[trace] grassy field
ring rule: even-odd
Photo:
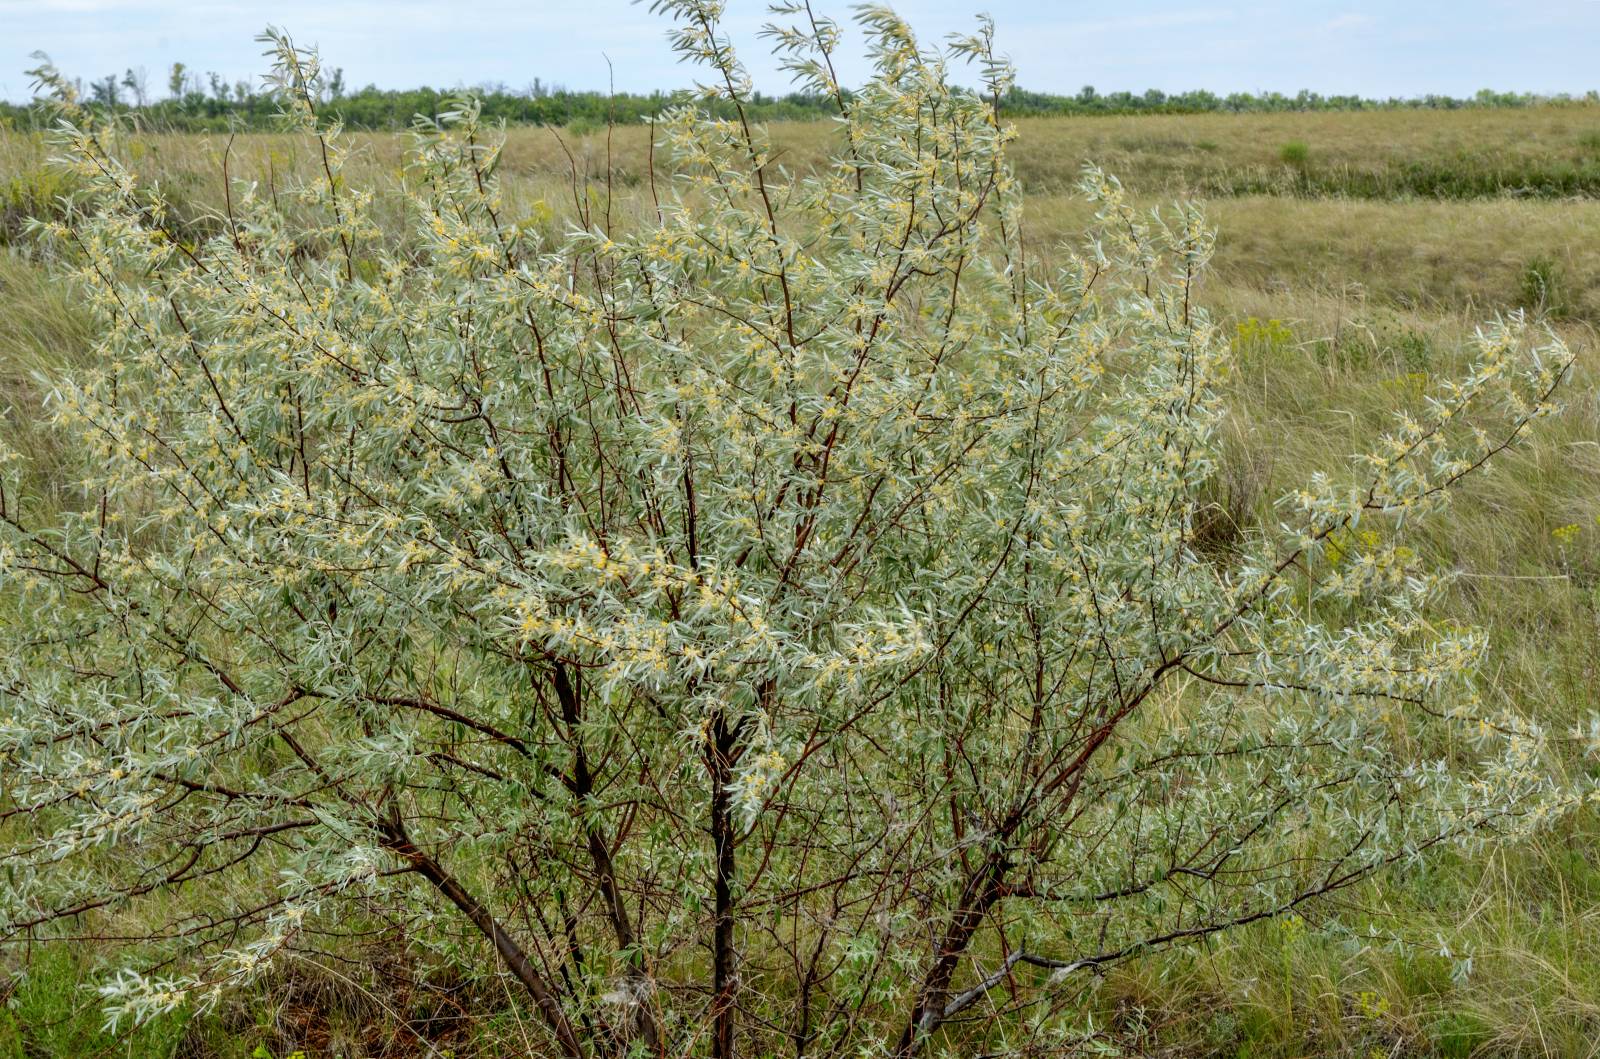
[[[1230,526],[1269,518],[1276,488],[1351,452],[1422,376],[1460,367],[1463,342],[1478,321],[1520,307],[1542,315],[1580,354],[1565,412],[1478,479],[1427,537],[1433,560],[1461,574],[1441,606],[1446,616],[1489,627],[1495,643],[1486,685],[1562,732],[1589,717],[1600,685],[1600,308],[1600,108],[1565,107],[1536,110],[1026,120],[1014,157],[1029,198],[1028,239],[1044,259],[1080,230],[1089,212],[1070,192],[1082,163],[1100,162],[1152,206],[1182,195],[1199,199],[1222,234],[1205,298],[1233,337],[1238,359],[1226,468],[1215,497]],[[1440,858],[1361,890],[1338,910],[1346,932],[1319,920],[1273,922],[1112,972],[1088,995],[1111,1044],[1129,1054],[1257,1056],[1600,1056],[1600,825],[1592,814],[1571,819],[1533,844],[1504,848],[1482,863]],[[5,984],[21,954],[0,953],[0,1056],[137,1055],[365,1054],[360,1027],[399,999],[283,985],[193,1027],[169,1021],[127,1040],[99,1033],[92,999],[72,990],[93,956],[51,957],[22,983]],[[35,424],[39,386],[32,376],[82,357],[88,331],[70,293],[47,281],[41,251],[23,232],[23,217],[50,209],[64,182],[45,168],[46,145],[14,133],[0,138],[0,391],[8,432],[47,462],[56,442]],[[550,130],[513,130],[503,164],[510,212],[555,227],[573,214],[572,173],[587,181],[591,202],[625,225],[649,206],[649,130],[632,128],[563,142]],[[224,201],[223,168],[270,193],[310,161],[305,145],[274,137],[152,137],[127,146],[142,172],[162,183],[195,231],[214,225]],[[351,178],[394,188],[402,178],[404,137],[363,135]],[[805,170],[827,157],[828,125],[774,128],[786,166]],[[406,241],[410,224],[394,196],[385,218],[393,240]],[[1471,974],[1453,977],[1447,952],[1472,957]],[[1576,755],[1550,764],[1568,772],[1597,767]]]

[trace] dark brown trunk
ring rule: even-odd
[[[398,820],[391,820],[383,829],[384,842],[389,849],[408,862],[460,911],[491,941],[500,957],[530,995],[554,1034],[563,1054],[572,1059],[583,1059],[584,1051],[571,1025],[545,980],[524,952],[481,903],[443,869],[442,865],[412,843]]]
[[[919,1051],[923,1041],[942,1021],[949,987],[959,963],[987,913],[1001,897],[1003,882],[1010,865],[1004,856],[991,855],[969,879],[939,941],[932,964],[924,978],[915,1006],[893,1053],[900,1059],[909,1059]]]
[[[712,1059],[734,1059],[736,957],[734,941],[733,884],[736,877],[735,846],[730,786],[737,732],[729,727],[724,716],[718,712],[712,723],[711,740],[707,748],[707,764],[712,783],[710,822],[715,857],[714,893],[715,919],[713,942],[713,1018]]]
[[[584,813],[586,847],[619,949],[626,952],[630,978],[636,985],[649,986],[642,953],[618,885],[610,848],[598,827],[590,823]],[[578,728],[581,720],[581,702],[563,664],[557,662],[553,670],[553,683],[573,748],[572,794],[581,803],[593,794],[593,779]],[[662,1054],[660,1035],[653,1004],[653,993],[647,988],[637,990],[637,1030],[651,1056]]]

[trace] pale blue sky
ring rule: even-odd
[[[1580,93],[1600,86],[1600,3],[1595,0],[1060,0],[902,0],[894,5],[929,42],[952,30],[970,28],[972,13],[986,9],[997,18],[999,44],[1019,68],[1019,83],[1038,90],[1073,92],[1086,83],[1103,90],[1185,89],[1350,92],[1366,95],[1466,94],[1481,89]],[[624,0],[0,0],[0,97],[26,98],[28,53],[42,48],[67,72],[87,79],[142,64],[153,86],[164,86],[168,65],[179,59],[196,71],[214,70],[231,80],[257,77],[265,66],[253,37],[269,21],[322,48],[327,63],[345,68],[347,84],[391,87],[501,82],[520,88],[536,78],[574,88],[604,88],[609,55],[619,90],[679,87],[691,79],[665,46],[662,20]],[[777,93],[788,89],[753,32],[767,19],[764,1],[729,0],[729,24],[761,89]],[[849,4],[820,0],[819,8],[847,17]],[[847,63],[841,73],[847,81],[860,76],[861,64]]]

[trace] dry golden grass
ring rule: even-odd
[[[1219,282],[1271,291],[1343,291],[1403,307],[1493,310],[1526,301],[1530,265],[1553,267],[1566,290],[1569,313],[1600,320],[1600,200],[1574,197],[1366,195],[1306,195],[1294,168],[1278,160],[1283,143],[1307,143],[1312,166],[1334,186],[1354,171],[1398,186],[1415,165],[1467,172],[1469,192],[1489,169],[1509,173],[1593,170],[1600,188],[1600,107],[1568,106],[1530,109],[1024,119],[1014,157],[1020,179],[1030,191],[1029,218],[1035,244],[1046,249],[1080,229],[1088,211],[1071,192],[1085,162],[1100,164],[1153,204],[1181,194],[1204,202],[1221,235],[1215,272]],[[546,208],[568,215],[573,174],[604,194],[609,174],[619,224],[643,212],[651,174],[650,129],[636,125],[579,137],[534,127],[510,130],[501,169],[512,215]],[[223,209],[223,169],[264,189],[309,172],[315,161],[305,143],[272,134],[142,136],[125,150],[140,173],[159,182],[190,216]],[[0,132],[0,192],[27,205],[26,191],[43,182],[45,197],[56,188],[42,174],[49,150],[37,135]],[[349,137],[356,154],[348,179],[393,190],[401,182],[408,137],[360,132]],[[825,163],[833,140],[830,123],[774,125],[779,164],[804,172]],[[397,205],[388,219],[397,239],[408,223]]]
[[[1463,310],[1484,315],[1522,305],[1529,263],[1547,259],[1558,267],[1572,299],[1572,314],[1600,320],[1600,200],[1363,201],[1252,196],[1199,199],[1219,234],[1212,284],[1240,288],[1246,315],[1283,315],[1247,293],[1258,292],[1277,304],[1287,292],[1298,296],[1337,294],[1349,304],[1373,303],[1428,312]],[[1091,212],[1076,196],[1031,195],[1025,217],[1035,244],[1047,249],[1077,237]]]

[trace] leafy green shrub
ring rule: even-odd
[[[1308,145],[1302,141],[1290,141],[1281,147],[1279,153],[1280,160],[1286,165],[1296,169],[1303,170],[1308,166],[1310,154]]]
[[[1434,356],[1432,343],[1426,334],[1410,328],[1402,328],[1389,335],[1389,348],[1401,366],[1411,375],[1425,375],[1432,367]]]
[[[1570,314],[1572,303],[1564,268],[1554,259],[1540,256],[1530,260],[1524,268],[1520,279],[1519,294],[1520,305],[1554,319],[1564,318]]]
[[[557,240],[506,215],[495,175],[501,146],[469,100],[420,122],[410,188],[421,251],[385,248],[370,191],[345,180],[346,141],[320,119],[317,58],[272,35],[285,118],[326,161],[319,178],[268,194],[240,185],[216,233],[193,245],[110,150],[117,131],[63,101],[62,149],[89,188],[83,207],[44,229],[78,254],[70,277],[102,325],[91,364],[53,379],[52,422],[78,444],[77,507],[58,513],[0,452],[0,861],[0,940],[103,939],[115,969],[98,986],[112,1024],[204,1008],[295,956],[377,935],[519,990],[542,1051],[566,1055],[973,1054],[995,1045],[1049,1054],[1077,1039],[1070,994],[1096,969],[1274,917],[1297,933],[1303,913],[1388,866],[1530,830],[1582,799],[1538,768],[1545,735],[1531,720],[1482,706],[1471,681],[1485,638],[1428,620],[1437,580],[1409,563],[1400,541],[1454,486],[1544,416],[1572,358],[1519,317],[1484,329],[1471,366],[1344,470],[1300,482],[1222,565],[1201,553],[1196,524],[1218,461],[1230,348],[1194,298],[1213,238],[1193,207],[1148,216],[1102,171],[1083,175],[1097,220],[1059,271],[1029,264],[1005,127],[986,101],[1011,85],[985,28],[932,56],[886,8],[861,11],[876,74],[847,100],[830,78],[838,27],[823,20],[769,30],[791,70],[839,102],[845,126],[833,163],[815,175],[788,175],[742,107],[752,91],[710,0],[661,0],[678,52],[709,67],[727,117],[676,108],[657,125],[671,170],[643,223],[617,226],[576,187],[581,224]],[[976,61],[989,91],[951,89],[947,64]],[[1280,352],[1293,336],[1270,319],[1246,340]]]
[[[1403,391],[1426,387],[1435,358],[1434,342],[1427,333],[1389,315],[1381,314],[1375,318],[1353,320],[1341,326],[1333,336],[1316,340],[1312,347],[1313,355],[1319,364],[1345,372],[1360,372],[1375,368],[1399,370],[1402,374],[1390,381]]]

